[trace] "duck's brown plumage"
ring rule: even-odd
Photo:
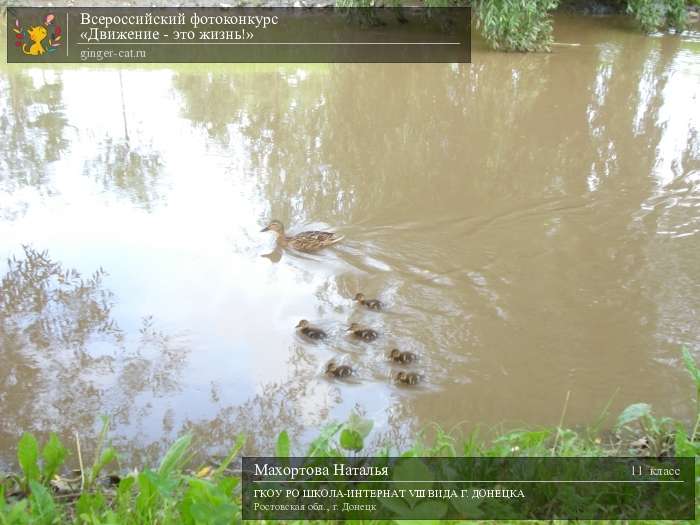
[[[326,369],[326,374],[333,377],[340,378],[350,377],[354,373],[351,367],[347,365],[338,365],[332,361],[327,364]]]
[[[377,339],[379,336],[378,332],[370,328],[362,327],[356,323],[352,323],[348,329],[348,331],[351,335],[353,337],[367,342],[371,342]]]
[[[344,237],[334,232],[318,231],[306,231],[290,236],[286,235],[284,226],[280,221],[274,220],[261,232],[270,231],[274,231],[277,235],[277,241],[280,246],[289,247],[302,252],[314,252],[333,245],[341,241]]]
[[[398,372],[394,377],[394,380],[398,383],[408,385],[414,385],[418,384],[421,380],[421,376],[419,374],[412,372],[402,372]]]
[[[316,340],[321,340],[327,338],[326,332],[319,328],[311,326],[307,320],[302,320],[297,324],[296,328],[302,335],[309,339]]]
[[[408,351],[401,351],[398,349],[394,349],[389,353],[389,357],[392,361],[403,364],[413,363],[417,358],[416,354]]]
[[[379,311],[383,309],[383,304],[379,300],[375,299],[365,299],[365,297],[362,293],[358,293],[355,297],[355,301],[362,305],[371,310]]]

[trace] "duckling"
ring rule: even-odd
[[[327,338],[327,334],[322,329],[311,326],[307,320],[301,320],[295,327],[299,332],[299,333],[308,338],[314,340],[319,340]]]
[[[325,373],[330,376],[338,378],[344,378],[349,377],[354,373],[351,367],[347,365],[337,365],[334,361],[330,361],[326,367]]]
[[[365,299],[365,295],[361,293],[357,293],[354,299],[356,301],[360,304],[371,310],[380,311],[383,307],[382,303],[376,299]]]
[[[316,231],[305,231],[292,236],[285,235],[285,229],[283,224],[277,220],[272,220],[268,226],[261,230],[261,232],[274,231],[277,236],[277,242],[279,246],[284,247],[288,246],[296,250],[303,252],[314,252],[337,243],[345,237],[334,232]]]
[[[403,351],[403,352],[396,348],[394,348],[389,352],[389,357],[392,361],[403,364],[413,363],[417,358],[416,354],[408,351]]]
[[[347,331],[355,338],[360,339],[366,342],[370,342],[376,340],[379,336],[378,332],[374,330],[369,328],[365,328],[361,327],[358,323],[352,323]]]
[[[395,382],[407,385],[415,385],[421,381],[421,377],[418,373],[400,371],[394,375],[394,380]]]

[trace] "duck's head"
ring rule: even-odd
[[[392,359],[396,359],[400,357],[401,356],[401,352],[399,349],[395,348],[391,350],[389,356]]]
[[[284,232],[284,226],[280,221],[276,220],[272,220],[266,227],[261,230],[261,232],[273,231],[279,234],[283,234]]]
[[[401,371],[396,374],[395,379],[396,381],[403,382],[407,381],[408,376],[406,372]]]
[[[332,373],[337,369],[337,365],[334,361],[330,361],[326,366],[326,373]]]
[[[299,321],[295,328],[300,329],[306,328],[309,326],[309,322],[307,320],[303,319]]]
[[[365,298],[364,294],[360,293],[357,293],[354,299],[356,301],[360,302],[365,300]]]
[[[360,329],[360,325],[357,323],[352,323],[347,330],[348,332],[352,332]]]

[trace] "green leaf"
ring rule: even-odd
[[[352,412],[349,417],[345,427],[356,432],[363,439],[367,437],[371,431],[373,427],[373,422],[371,419],[363,418],[355,412]]]
[[[686,369],[693,378],[696,384],[697,388],[700,388],[700,370],[694,360],[689,350],[684,346],[681,350],[682,354],[682,358]]]
[[[644,403],[639,403],[633,404],[625,408],[618,418],[616,424],[616,428],[619,428],[641,418],[650,416],[651,412],[651,405]]]
[[[285,431],[283,431],[279,434],[275,448],[275,456],[281,458],[290,456],[290,446],[288,433]]]
[[[117,459],[117,454],[116,450],[112,447],[108,447],[102,451],[98,461],[93,465],[91,476],[91,480],[94,482],[100,474],[103,469],[109,464]]]
[[[171,497],[172,494],[177,486],[179,481],[178,479],[164,476],[159,473],[149,470],[142,472],[149,480],[152,485],[162,497],[167,498]]]
[[[31,510],[33,519],[32,523],[44,524],[49,525],[57,521],[59,517],[55,504],[50,494],[47,489],[36,481],[29,481],[29,487],[31,492],[30,499]]]
[[[378,498],[381,505],[388,509],[398,516],[409,516],[411,511],[411,507],[409,507],[405,501],[399,498]]]
[[[453,498],[449,500],[462,518],[473,520],[482,518],[484,514],[480,507],[481,503],[470,498]]]
[[[178,439],[168,450],[160,464],[158,472],[161,476],[168,477],[171,473],[179,471],[187,460],[186,455],[192,441],[192,437],[190,434],[186,434]]]
[[[340,438],[340,443],[341,447],[347,450],[355,451],[359,451],[364,447],[363,438],[357,431],[350,429],[345,428],[341,431]]]
[[[426,485],[420,484],[421,488],[432,486],[432,481],[434,480],[434,476],[430,469],[418,458],[408,458],[406,459],[398,460],[395,465],[393,471],[393,480],[397,482],[404,481],[414,481],[418,480],[422,481],[426,481]]]
[[[84,516],[88,519],[85,521],[89,521],[91,517],[101,514],[105,506],[105,499],[101,494],[84,492],[77,501],[75,509],[77,514],[80,516]]]
[[[308,457],[313,457],[335,455],[336,451],[329,448],[330,439],[342,428],[342,424],[338,423],[332,423],[323,428],[319,436],[313,440],[309,447]]]
[[[45,484],[46,483],[51,480],[58,471],[65,459],[67,452],[60,440],[54,433],[52,433],[42,452],[43,460],[42,478]]]
[[[689,440],[684,428],[681,424],[677,424],[676,427],[675,441],[674,446],[676,457],[695,457],[700,455],[700,443],[694,443]]]
[[[116,509],[120,515],[125,515],[128,513],[131,500],[131,492],[136,480],[133,476],[128,476],[120,480],[117,490],[116,503]]]
[[[229,465],[237,455],[240,451],[244,445],[245,441],[245,437],[243,434],[239,434],[236,439],[236,441],[233,446],[227,457],[215,471],[214,474],[217,475],[223,473],[227,469]]]
[[[29,433],[24,433],[21,438],[18,445],[18,461],[28,483],[39,479],[39,468],[37,463],[38,459],[38,445],[35,437]]]
[[[429,500],[418,503],[412,510],[410,517],[419,520],[430,520],[430,523],[440,524],[439,519],[433,519],[443,517],[446,513],[448,509],[448,505],[444,502],[440,501]]]
[[[136,499],[136,511],[139,515],[146,516],[154,514],[157,511],[156,506],[156,499],[157,495],[156,488],[151,480],[151,476],[149,476],[149,470],[145,470],[139,474],[137,478],[138,486],[138,495]]]

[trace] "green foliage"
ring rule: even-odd
[[[21,438],[18,445],[18,461],[24,475],[23,484],[23,489],[27,491],[31,482],[39,480],[38,451],[38,444],[36,439],[32,434],[26,433]]]
[[[673,28],[678,31],[682,31],[686,28],[687,20],[686,0],[667,0],[667,5],[666,18],[668,26]]]
[[[352,412],[347,421],[343,426],[340,436],[340,445],[343,449],[358,452],[364,447],[364,440],[369,434],[373,426],[373,421],[362,417],[358,413]]]
[[[279,435],[277,440],[275,452],[275,456],[281,458],[290,456],[290,449],[288,433],[286,431],[282,431]]]
[[[477,25],[484,37],[493,49],[508,51],[548,51],[553,41],[552,30],[552,22],[548,12],[557,7],[559,0],[482,0],[476,5]]]
[[[687,20],[686,0],[628,0],[627,7],[627,12],[633,16],[641,29],[648,33],[658,31],[668,27],[681,31],[685,29]]]
[[[117,453],[115,449],[111,447],[104,448],[106,438],[109,428],[109,418],[102,417],[103,424],[98,439],[95,453],[95,457],[92,468],[86,473],[85,484],[86,489],[91,489],[105,467],[117,459]]]
[[[29,486],[31,493],[29,500],[30,507],[32,514],[32,522],[41,525],[50,525],[56,522],[60,518],[60,514],[52,497],[47,488],[36,481],[29,481]]]
[[[651,413],[651,405],[644,403],[638,403],[626,407],[617,419],[616,427],[620,428],[642,418],[649,417]]]
[[[192,436],[188,434],[178,439],[170,448],[163,458],[159,467],[158,474],[162,477],[167,477],[174,473],[179,473],[180,471],[188,460],[187,454],[192,442]]]
[[[669,454],[673,448],[675,422],[669,418],[657,418],[653,416],[650,405],[643,403],[637,403],[627,407],[618,418],[616,425],[616,429],[623,443],[627,444],[629,453],[633,455],[640,455],[660,457]]]
[[[683,362],[686,369],[691,376],[696,386],[696,421],[691,436],[691,441],[695,441],[698,436],[698,430],[700,427],[700,369],[693,358],[690,352],[686,347],[681,348]]]
[[[67,454],[66,450],[63,446],[56,434],[52,433],[42,452],[43,462],[41,479],[43,483],[47,483],[56,475],[63,464]]]

